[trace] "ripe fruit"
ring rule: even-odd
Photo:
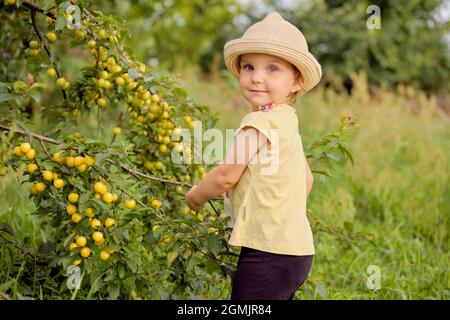
[[[44,183],[40,182],[39,182],[35,184],[35,190],[38,192],[42,192],[46,189],[46,185]]]
[[[93,158],[89,156],[85,156],[84,162],[87,166],[91,166],[94,165],[95,162]]]
[[[106,250],[102,250],[100,253],[100,258],[104,261],[105,261],[109,260],[110,256],[110,252],[109,254]]]
[[[195,123],[194,122],[190,122],[188,123],[187,124],[188,128],[191,129],[195,128]]]
[[[55,188],[59,189],[63,188],[65,183],[64,180],[60,179],[55,179],[57,180],[54,180],[53,184]]]
[[[66,85],[66,81],[64,77],[60,77],[62,78],[58,78],[56,82],[57,86],[62,87],[60,88],[64,88]]]
[[[38,190],[37,192],[36,187],[34,183],[32,186],[31,184],[30,190],[29,188],[31,194],[34,195],[38,193]]]
[[[74,261],[73,264],[74,265],[79,265],[81,263],[81,259],[78,259]]]
[[[107,186],[105,185],[101,182],[97,182],[94,184],[94,188],[95,192],[96,192],[102,195],[106,193],[107,193]]]
[[[51,171],[47,170],[46,170],[44,171],[43,172],[43,176],[44,180],[51,181],[53,177],[53,173]]]
[[[101,29],[98,34],[98,37],[101,39],[106,37],[106,30],[102,29]]]
[[[190,123],[191,121],[192,123],[192,118],[191,117],[187,115],[188,116],[184,116],[183,118],[186,124]]]
[[[105,80],[109,78],[109,73],[106,71],[102,71],[100,74],[100,79],[104,79]]]
[[[104,238],[104,236],[102,232],[97,231],[93,233],[92,237],[95,242],[101,242]]]
[[[10,5],[14,5],[16,1],[14,0],[6,0],[6,4]]]
[[[190,212],[190,208],[186,207],[184,207],[181,211],[182,215],[186,215],[185,216],[189,214]]]
[[[51,42],[53,42],[57,40],[57,35],[53,32],[49,32],[47,35],[47,39]]]
[[[97,43],[93,40],[89,40],[91,41],[88,41],[88,47],[92,49],[95,48],[96,44]]]
[[[93,208],[90,207],[85,210],[86,214],[89,218],[91,218],[95,216],[95,212],[94,212]]]
[[[72,215],[77,212],[77,207],[73,205],[69,204],[66,206],[66,210],[69,215]]]
[[[73,215],[72,213],[71,220],[75,223],[77,223],[82,220],[82,216],[80,214],[76,213],[74,213]]]
[[[39,50],[37,49],[30,49],[29,51],[29,55],[33,57],[35,57],[39,55]]]
[[[220,229],[214,227],[210,227],[209,229],[208,227],[208,231],[209,233],[218,234],[218,230]]]
[[[78,246],[83,247],[86,245],[87,241],[86,237],[82,236],[78,236],[76,239],[76,241],[75,241]]]
[[[163,167],[163,163],[160,161],[158,161],[154,164],[156,169],[161,170]]]
[[[60,164],[64,163],[62,162],[64,161],[59,152],[58,152],[54,154],[53,153],[52,160],[55,160],[53,161],[58,162]]]
[[[39,43],[35,40],[31,40],[33,41],[30,41],[29,46],[31,49],[37,49],[39,47]]]
[[[103,239],[99,241],[95,241],[95,244],[98,246],[103,245],[105,243],[105,239]]]
[[[36,164],[32,163],[31,164],[27,164],[27,171],[31,174],[35,172],[38,168],[38,166]]]
[[[84,159],[85,161],[84,157],[78,156],[74,158],[74,165],[77,166],[82,166],[80,165],[84,164]]]
[[[105,227],[108,228],[112,227],[116,222],[117,221],[112,218],[106,218],[105,223]]]
[[[27,152],[31,150],[31,146],[30,143],[26,142],[25,142],[20,145],[20,150],[22,154],[26,154]]]
[[[86,164],[81,164],[83,165],[77,166],[77,170],[81,173],[83,173],[85,170],[86,172],[87,166]]]
[[[76,36],[81,39],[85,39],[84,38],[86,34],[83,30],[77,30],[76,32]]]
[[[203,215],[199,213],[197,216],[197,220],[201,222],[204,221],[204,216]]]
[[[35,149],[30,149],[25,155],[29,160],[33,160],[35,158],[36,154],[36,153]]]
[[[67,21],[72,21],[73,17],[72,15],[68,13],[64,13],[64,16]]]
[[[80,255],[85,258],[90,256],[91,252],[91,250],[87,247],[82,249],[81,248]]]
[[[117,73],[121,72],[122,69],[121,68],[119,65],[114,65],[116,66],[112,66],[110,69],[112,73]]]
[[[120,86],[124,84],[125,82],[125,80],[120,76],[116,78],[115,81],[118,86]]]
[[[90,224],[91,228],[96,229],[100,228],[101,226],[101,221],[97,219],[92,219],[91,223]]]
[[[57,73],[55,69],[53,68],[49,68],[47,71],[47,75],[50,77],[56,77],[57,75]]]
[[[103,108],[107,105],[107,101],[103,98],[99,98],[98,100],[97,98],[97,104],[102,108]]]
[[[16,146],[14,149],[14,154],[17,156],[21,156],[24,154],[22,154],[20,146]]]
[[[113,201],[114,197],[112,193],[108,192],[107,191],[104,195],[103,193],[102,200],[107,203],[111,203]]]
[[[76,193],[70,193],[68,196],[68,198],[69,202],[74,203],[76,203],[78,201],[79,197],[80,196]]]
[[[180,192],[178,193],[182,192],[182,187],[180,186],[176,186],[175,188],[176,192]]]
[[[168,147],[166,146],[168,145],[162,144],[161,144],[159,148],[160,152],[165,153],[169,151]]]
[[[157,199],[153,199],[151,202],[151,205],[155,208],[160,208],[161,206],[161,201]]]
[[[133,199],[128,199],[130,200],[125,200],[125,206],[129,209],[133,209],[135,207],[136,203],[137,202]]]
[[[118,135],[120,135],[122,130],[121,129],[120,127],[115,127],[113,130],[113,134],[117,136]]]
[[[156,103],[158,103],[160,100],[159,96],[155,95],[152,95],[151,98],[151,102]]]
[[[198,172],[201,176],[201,174],[205,174],[206,172],[203,166],[202,166],[198,168]]]
[[[71,250],[71,251],[78,247],[78,245],[74,242],[72,242],[69,246],[69,250]]]

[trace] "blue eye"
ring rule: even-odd
[[[252,65],[248,64],[246,64],[242,66],[242,70],[243,68],[244,70],[249,68],[246,67],[252,68],[248,70],[252,70],[253,69]]]
[[[274,66],[269,66],[269,68],[268,68],[270,72],[274,72],[278,70],[278,68]]]

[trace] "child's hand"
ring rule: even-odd
[[[203,204],[198,204],[200,203],[195,202],[195,190],[197,186],[198,185],[194,185],[187,193],[185,199],[185,201],[189,208],[197,212],[201,210],[203,208]]]

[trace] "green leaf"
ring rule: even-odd
[[[4,93],[2,94],[0,94],[0,102],[11,100],[19,97],[17,96],[12,94]]]
[[[218,255],[219,250],[219,244],[218,239],[217,237],[213,235],[209,235],[208,238],[208,246],[210,250],[215,256]]]
[[[14,232],[11,226],[5,223],[1,222],[0,223],[0,231],[3,231],[8,233],[12,235],[14,235]]]
[[[130,258],[126,259],[126,261],[127,265],[133,273],[136,273],[138,268],[137,267],[137,263],[131,258]]]
[[[98,153],[95,157],[95,161],[96,165],[102,165],[107,157],[109,155],[106,153]]]
[[[33,140],[33,136],[32,136],[30,131],[27,125],[26,125],[22,122],[21,121],[16,119],[16,121],[18,125],[26,134],[28,138],[28,140],[31,144]]]
[[[169,267],[172,265],[173,261],[177,258],[178,254],[179,254],[177,250],[176,249],[171,251],[167,254],[167,263]]]
[[[349,158],[353,166],[354,162],[352,155],[350,153],[344,146],[340,145],[338,147],[341,152]]]
[[[332,176],[328,173],[325,171],[316,170],[312,170],[312,174],[313,173],[324,175],[329,177],[332,178]]]
[[[60,13],[57,17],[55,25],[55,31],[62,30],[66,25],[66,21],[65,17],[61,14]]]
[[[349,221],[345,221],[344,223],[344,227],[347,231],[352,232],[353,230],[353,224]]]
[[[109,285],[107,290],[110,298],[112,300],[116,300],[118,297],[120,293],[120,288],[119,286],[115,284],[110,284],[112,285]]]
[[[337,162],[339,162],[341,159],[341,155],[339,153],[331,151],[332,152],[326,152],[326,156],[331,159]]]

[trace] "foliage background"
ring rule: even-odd
[[[351,115],[361,126],[349,143],[354,162],[339,161],[325,165],[332,178],[316,173],[313,191],[308,199],[308,214],[314,229],[317,255],[309,279],[296,295],[296,299],[448,299],[450,295],[449,253],[450,203],[449,111],[448,98],[450,66],[448,47],[449,21],[438,16],[449,7],[447,1],[374,1],[381,9],[381,30],[366,29],[368,1],[251,1],[244,3],[228,0],[206,1],[93,1],[90,6],[105,13],[104,22],[117,25],[126,50],[135,60],[147,62],[156,78],[170,75],[193,99],[196,106],[207,106],[216,116],[209,123],[223,130],[237,127],[248,106],[237,91],[237,84],[224,69],[222,51],[224,42],[241,34],[248,25],[260,19],[267,12],[275,9],[304,32],[311,50],[322,64],[324,72],[322,83],[310,94],[300,99],[295,106],[299,114],[299,128],[305,146],[309,147],[337,126],[342,116]],[[29,268],[22,249],[45,254],[46,246],[56,235],[47,218],[32,214],[37,209],[20,172],[9,172],[0,177],[0,221],[11,227],[16,246],[0,242],[0,293],[3,298],[68,299],[108,298],[108,293],[92,295],[89,287],[80,291],[59,293],[64,286],[55,266]],[[30,29],[19,30],[4,22],[11,11],[2,3],[0,30],[2,64],[0,71],[1,82],[27,81],[27,74],[37,75],[43,67],[31,60],[21,58],[30,36]],[[150,298],[162,299],[175,297],[229,299],[230,279],[222,276],[214,266],[199,262],[195,269],[199,280],[197,289],[175,293],[173,289],[174,280],[168,274],[161,277],[162,288]],[[89,65],[86,53],[67,42],[57,43],[61,67],[68,80],[79,77],[81,68]],[[20,101],[35,132],[46,132],[54,125],[45,121],[41,105],[30,97]],[[82,133],[108,143],[111,139],[111,126],[99,126],[96,117],[91,117],[78,128]],[[366,285],[369,265],[377,265],[381,271],[381,289],[371,291]],[[100,124],[118,115],[113,112],[107,112]],[[48,101],[60,95],[57,91],[48,91]],[[310,155],[316,156],[314,148],[305,148]],[[16,39],[23,39],[23,48],[17,45]],[[43,6],[52,1],[36,1]],[[130,292],[122,298],[133,297]]]

